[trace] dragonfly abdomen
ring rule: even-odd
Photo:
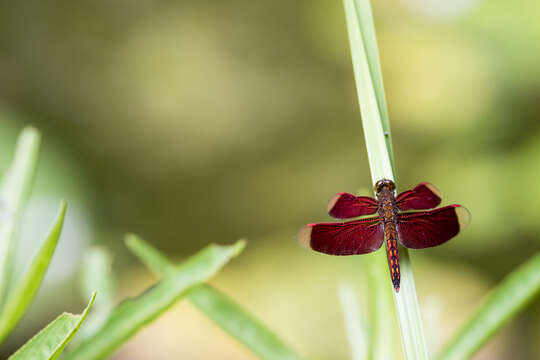
[[[384,229],[386,244],[386,249],[390,274],[393,285],[397,293],[399,291],[400,283],[400,273],[399,258],[397,237],[397,233],[396,228],[394,223],[390,222],[384,225]]]
[[[400,281],[400,273],[398,247],[398,237],[396,228],[398,211],[395,201],[393,191],[387,188],[383,188],[378,192],[377,196],[379,204],[378,212],[384,224],[384,236],[386,245],[387,257],[392,283],[397,293],[399,291]]]

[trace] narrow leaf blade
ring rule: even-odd
[[[95,334],[98,329],[106,322],[114,307],[114,299],[115,285],[113,280],[113,276],[111,271],[112,259],[111,255],[104,248],[98,247],[91,247],[88,251],[84,258],[83,271],[83,292],[87,294],[90,289],[96,289],[100,295],[94,303],[92,312],[87,319],[84,327],[76,340],[83,339]]]
[[[539,294],[540,290],[540,252],[511,273],[494,289],[481,306],[472,316],[464,326],[448,344],[437,358],[441,360],[468,359],[503,326]]]
[[[385,94],[381,67],[373,17],[370,2],[369,0],[355,0],[356,4],[357,16],[359,20],[358,22],[361,29],[362,37],[366,51],[368,64],[376,98],[383,130],[385,134],[387,148],[393,171],[395,177],[395,170],[389,119]]]
[[[192,288],[188,295],[188,299],[220,327],[237,340],[263,359],[272,360],[296,360],[301,359],[272,332],[245,311],[225,295],[209,285],[204,284]],[[129,235],[126,241],[128,248],[153,272],[158,275],[165,275],[175,267],[171,262],[148,243],[134,235]]]
[[[37,166],[40,142],[40,135],[38,131],[31,127],[27,127],[22,132],[18,139],[13,162],[3,179],[0,188],[0,308],[2,308],[4,303],[12,271],[12,263],[14,247],[13,240],[16,228],[20,221],[22,211],[29,197],[34,180],[35,171]]]
[[[169,272],[174,270],[174,264],[171,262],[155,248],[135,234],[128,234],[126,237],[126,245],[133,254],[153,273],[157,276],[160,277]]]
[[[369,259],[368,280],[369,301],[370,329],[371,338],[368,359],[376,360],[381,359],[392,359],[396,358],[394,346],[390,345],[395,343],[394,329],[395,325],[393,319],[394,313],[392,310],[392,297],[387,295],[389,286],[392,293],[387,267],[380,266],[380,263],[386,262],[386,254],[380,251]]]
[[[271,360],[299,360],[300,358],[272,332],[246,312],[242,308],[216,289],[206,285],[200,285],[191,290],[188,296],[189,300],[200,310],[206,314],[214,323],[243,344],[262,359]]]
[[[92,305],[95,299],[96,293],[94,292],[87,306],[84,310],[82,314],[74,315],[75,314],[64,313],[58,317],[45,328],[32,338],[15,353],[8,360],[54,360],[59,356],[65,347],[77,332],[81,325],[85,320]]]
[[[351,49],[357,92],[359,100],[366,144],[373,182],[382,179],[394,179],[392,167],[383,129],[379,107],[371,74],[367,51],[364,42],[364,34],[362,34],[362,28],[368,25],[360,26],[361,19],[358,15],[359,12],[370,11],[370,7],[365,5],[367,0],[363,0],[358,4],[353,0],[344,0],[345,10]]]
[[[346,332],[353,360],[362,360],[366,359],[369,351],[369,342],[365,327],[361,320],[358,310],[359,306],[353,287],[349,284],[344,284],[340,286],[338,293],[342,309]]]
[[[345,10],[358,97],[359,101],[366,145],[373,183],[381,179],[387,179],[394,180],[392,147],[390,143],[390,131],[386,106],[384,99],[382,80],[376,45],[375,32],[369,0],[344,0]],[[401,275],[401,290],[398,294],[394,293],[394,300],[400,326],[404,350],[407,359],[427,359],[427,352],[416,293],[412,268],[407,250],[401,247],[400,251]],[[379,252],[368,256],[376,258],[374,266],[387,267],[386,261]]]
[[[7,336],[20,320],[28,308],[41,284],[50,263],[60,236],[66,211],[66,203],[62,200],[59,211],[43,244],[34,258],[26,273],[14,287],[7,300],[0,319],[0,342]]]
[[[185,296],[190,288],[207,280],[216,273],[233,257],[243,250],[246,242],[240,241],[233,245],[225,246],[211,245],[200,251],[169,273],[157,284],[139,296],[125,301],[115,308],[102,328],[93,336],[89,338],[68,355],[68,359],[100,359],[108,356],[140,329],[155,319],[173,305],[176,301]]]

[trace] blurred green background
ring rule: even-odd
[[[372,188],[355,92],[342,2],[317,0],[289,1],[95,1],[4,1],[0,7],[0,172],[8,165],[18,131],[28,123],[43,131],[43,150],[34,193],[21,235],[21,266],[31,256],[54,215],[59,198],[69,200],[67,223],[50,271],[31,312],[0,350],[2,359],[62,310],[78,312],[88,296],[78,292],[81,259],[92,242],[111,249],[120,299],[144,289],[153,279],[122,246],[123,233],[136,232],[178,261],[209,242],[229,243],[242,236],[250,240],[247,250],[214,279],[213,283],[263,320],[297,350],[310,359],[350,359],[337,294],[339,283],[352,282],[362,300],[365,290],[364,257],[330,257],[299,248],[293,237],[304,223],[327,220],[326,203],[337,192]],[[532,0],[501,1],[473,0],[377,0],[373,5],[393,135],[399,189],[404,190],[422,181],[434,182],[444,195],[443,204],[459,203],[469,208],[474,218],[466,232],[442,247],[412,252],[420,305],[430,353],[434,354],[496,283],[540,248],[540,92],[539,2]],[[187,304],[182,302],[127,343],[113,359],[250,359],[255,358]],[[499,334],[475,359],[540,359],[540,308],[538,300]]]

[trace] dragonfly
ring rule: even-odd
[[[376,182],[375,187],[376,198],[355,195],[342,192],[333,197],[328,206],[329,215],[337,219],[362,218],[345,222],[329,222],[308,224],[298,232],[297,239],[301,244],[318,252],[333,255],[354,255],[370,253],[379,249],[384,241],[385,244],[391,280],[396,293],[400,291],[400,272],[398,243],[410,249],[422,249],[441,245],[457,235],[470,221],[471,215],[465,207],[455,204],[437,208],[441,202],[441,194],[435,186],[426,182],[422,182],[414,188],[395,195],[395,183],[391,180],[383,179]],[[376,213],[375,217],[364,217]]]

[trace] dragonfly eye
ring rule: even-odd
[[[393,181],[391,180],[386,179],[382,179],[382,180],[377,181],[375,185],[375,189],[376,193],[379,193],[383,188],[387,188],[391,191],[394,191],[395,189],[395,185]]]

